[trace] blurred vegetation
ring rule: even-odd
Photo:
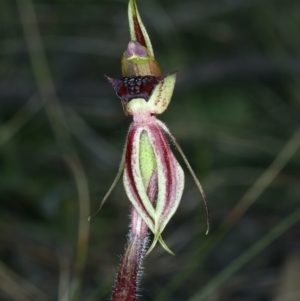
[[[300,2],[296,0],[185,0],[139,1],[138,5],[152,40],[156,57],[164,73],[179,70],[178,83],[169,109],[159,118],[166,123],[181,145],[205,188],[210,204],[212,229],[209,235],[205,236],[205,210],[191,177],[186,172],[186,187],[180,208],[163,234],[167,244],[178,255],[173,258],[158,246],[146,260],[141,300],[163,301],[202,300],[256,300],[300,300],[299,288],[287,279],[299,279],[300,234],[299,230],[300,160],[300,79]],[[126,0],[37,0],[33,2],[43,48],[31,43],[37,40],[31,30],[35,30],[34,14],[30,15],[30,1],[2,0],[0,6],[0,162],[0,301],[50,300],[108,300],[119,260],[118,254],[123,253],[128,225],[129,203],[120,182],[99,215],[91,219],[89,233],[86,217],[95,211],[116,175],[130,119],[124,116],[119,101],[103,76],[120,77],[120,58],[128,43],[127,4]],[[289,299],[286,295],[297,287],[298,293]],[[89,236],[89,245],[85,262],[86,244]]]

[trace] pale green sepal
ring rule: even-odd
[[[134,23],[135,19],[136,20],[140,29],[146,44],[147,45],[143,45],[147,48],[149,54],[154,58],[154,54],[151,42],[148,34],[139,14],[135,0],[129,0],[128,13],[130,32],[130,34],[131,40],[136,41],[142,44],[139,40],[136,34]]]

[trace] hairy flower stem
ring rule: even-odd
[[[128,245],[124,255],[121,261],[117,277],[114,291],[112,297],[112,301],[135,301],[137,298],[137,292],[140,279],[141,275],[141,268],[144,257],[147,249],[148,237],[148,228],[147,226],[138,215],[134,208],[132,208],[131,220],[132,222],[131,229],[130,229]],[[138,223],[138,228],[132,228],[133,224],[137,225]]]

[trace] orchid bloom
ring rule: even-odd
[[[207,200],[201,185],[176,140],[164,123],[157,119],[156,115],[164,112],[169,105],[176,81],[176,72],[165,75],[162,75],[158,64],[155,59],[150,39],[142,22],[134,0],[130,0],[128,10],[131,39],[121,61],[123,78],[119,79],[107,78],[120,99],[125,115],[133,115],[133,122],[129,129],[118,173],[111,187],[100,205],[99,211],[123,173],[123,181],[126,193],[136,212],[131,227],[133,229],[137,229],[139,223],[144,222],[154,235],[154,239],[148,251],[149,254],[158,240],[169,253],[173,254],[163,241],[161,235],[164,229],[177,209],[181,199],[184,187],[184,173],[172,152],[166,137],[169,137],[183,158],[203,198],[206,207],[207,217],[207,233],[209,228]]]

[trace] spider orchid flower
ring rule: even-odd
[[[166,75],[162,75],[158,64],[155,59],[151,43],[149,37],[138,12],[135,0],[130,0],[128,10],[131,39],[121,61],[123,78],[117,79],[106,77],[120,99],[125,115],[133,115],[133,122],[129,129],[120,166],[116,178],[101,204],[99,211],[123,173],[123,181],[126,193],[134,209],[131,222],[131,232],[138,232],[139,236],[145,237],[148,227],[155,237],[148,250],[147,254],[152,250],[158,241],[169,253],[173,254],[164,242],[161,235],[164,229],[178,208],[184,188],[184,173],[171,150],[167,137],[173,142],[189,169],[204,200],[207,212],[207,232],[209,227],[208,218],[208,208],[206,198],[201,185],[176,140],[170,132],[166,125],[156,118],[156,115],[163,113],[169,105],[173,92],[176,80],[176,71]]]

